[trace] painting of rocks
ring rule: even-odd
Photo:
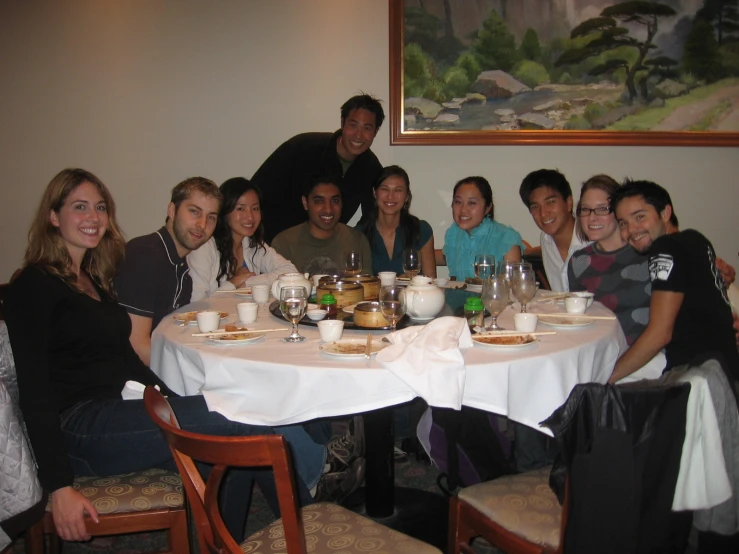
[[[404,131],[508,131],[531,130],[574,131],[684,131],[739,132],[739,0],[663,0],[659,2],[596,0],[397,0],[403,2],[402,74],[402,122]]]

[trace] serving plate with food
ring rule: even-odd
[[[516,349],[529,347],[534,345],[537,340],[535,336],[529,335],[508,335],[478,334],[472,336],[473,342],[478,346],[501,349]]]
[[[367,343],[366,339],[342,339],[342,340],[321,344],[319,348],[321,352],[331,356],[341,357],[360,358],[364,357]],[[371,354],[375,354],[387,346],[389,344],[375,339],[370,346]]]

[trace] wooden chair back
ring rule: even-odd
[[[226,529],[218,505],[218,493],[221,482],[228,467],[271,467],[274,473],[279,505],[282,517],[288,554],[306,554],[306,546],[303,528],[300,518],[292,464],[284,437],[280,435],[268,435],[241,437],[226,437],[205,435],[182,430],[173,411],[166,398],[158,390],[147,386],[144,395],[146,409],[152,419],[161,429],[169,445],[176,463],[180,471],[197,529],[201,552],[241,554],[242,550]],[[205,484],[193,460],[215,465]]]

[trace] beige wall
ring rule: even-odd
[[[0,3],[0,166],[2,170],[0,217],[0,283],[21,263],[30,218],[45,184],[63,167],[80,166],[95,172],[109,185],[117,202],[120,221],[128,237],[150,232],[162,225],[170,188],[187,176],[201,174],[220,182],[234,175],[250,176],[277,145],[297,132],[337,129],[340,104],[359,89],[388,99],[388,52],[387,5],[381,0],[85,0],[15,0]],[[538,231],[517,196],[518,185],[527,172],[542,167],[559,167],[575,185],[596,172],[657,180],[671,191],[682,226],[698,228],[711,238],[719,254],[737,266],[737,229],[739,151],[728,148],[521,147],[390,147],[387,125],[381,129],[373,149],[384,164],[401,164],[411,174],[415,213],[431,222],[439,245],[450,222],[450,191],[455,180],[471,174],[483,174],[494,184],[497,219],[517,227],[527,241],[538,243]]]

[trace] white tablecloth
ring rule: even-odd
[[[187,395],[203,393],[210,408],[233,420],[254,424],[279,425],[363,412],[410,401],[416,396],[409,387],[373,360],[332,357],[319,352],[320,339],[316,327],[301,324],[300,332],[308,341],[290,344],[281,341],[289,332],[268,333],[265,338],[243,345],[217,345],[191,335],[198,331],[196,326],[181,326],[168,316],[152,334],[151,367],[176,393]],[[534,347],[506,351],[475,346],[464,350],[467,373],[463,404],[508,416],[512,420],[534,427],[564,402],[575,384],[586,382],[606,382],[620,353],[625,347],[625,339],[616,319],[595,321],[591,326],[556,331],[556,335],[542,337]],[[236,320],[236,304],[244,300],[233,294],[218,294],[188,306],[186,310],[209,308],[228,312],[230,323]],[[260,307],[258,320],[248,328],[289,327],[287,323],[271,315],[266,304]],[[534,303],[532,311],[563,311],[563,305]],[[498,318],[503,326],[512,329],[512,311],[510,307]],[[613,315],[596,302],[587,312],[592,315]],[[367,332],[345,330],[344,338],[365,337]],[[539,322],[539,330],[556,330]],[[372,331],[377,336],[387,331]]]

